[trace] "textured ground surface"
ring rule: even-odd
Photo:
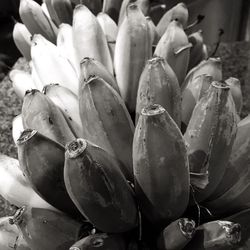
[[[241,80],[242,88],[243,92],[244,104],[242,112],[242,117],[246,116],[246,114],[250,113],[250,49],[250,43],[242,42],[237,43],[229,44],[221,44],[221,45],[216,56],[221,56],[223,64],[223,75],[225,79],[231,76],[239,78]],[[13,91],[11,83],[7,75],[0,85],[0,153],[6,154],[13,157],[17,157],[17,151],[12,139],[11,131],[12,127],[12,118],[19,114],[21,109],[21,101],[17,97]],[[10,206],[4,201],[0,199],[0,216],[12,213]],[[22,58],[17,61],[14,67],[17,68],[22,68],[26,70],[28,69],[27,63]]]

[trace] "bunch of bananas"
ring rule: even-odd
[[[83,0],[79,1],[61,0],[45,0],[41,6],[32,0],[20,0],[20,14],[23,24],[16,23],[13,33],[15,43],[30,65],[31,73],[13,69],[10,74],[15,92],[23,101],[21,114],[13,119],[13,138],[18,150],[18,160],[0,155],[0,194],[17,208],[15,215],[0,219],[0,250],[10,249],[29,250],[58,250],[103,249],[112,250],[157,249],[161,250],[250,249],[250,194],[248,189],[250,181],[250,117],[240,120],[242,96],[239,80],[235,78],[223,79],[220,59],[209,57],[200,30],[188,35],[188,8],[181,2],[163,14],[156,26],[149,16],[157,16],[165,7],[163,0],[160,5],[148,0]]]

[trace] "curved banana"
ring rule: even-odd
[[[157,29],[157,31],[160,37],[164,34],[167,29],[169,24],[174,20],[178,20],[182,25],[184,29],[186,28],[189,16],[188,9],[185,3],[181,2],[182,3],[179,3],[166,12],[161,18],[156,27]]]
[[[147,107],[142,110],[136,128],[133,143],[133,165],[135,181],[135,189],[136,195],[141,211],[144,215],[154,226],[163,227],[180,217],[186,209],[188,204],[190,183],[189,176],[189,165],[185,143],[180,130],[176,124],[165,109],[159,105],[155,104]]]
[[[78,78],[79,78],[80,74],[80,65],[77,58],[76,51],[74,47],[73,36],[73,30],[72,26],[68,24],[62,23],[59,27],[57,39],[57,46],[61,54],[67,58],[73,67],[75,71]]]
[[[111,87],[102,79],[98,77],[92,77],[84,84],[82,84],[79,94],[79,107],[83,130],[83,137],[99,146],[114,156],[121,161],[124,167],[124,171],[126,178],[133,182],[132,155],[132,146],[134,129],[135,128],[123,101],[116,91]]]
[[[17,116],[13,118],[12,123],[12,134],[13,140],[15,144],[16,145],[17,145],[17,141],[21,134],[24,130],[23,124],[22,121],[22,115],[20,114],[18,115]]]
[[[66,58],[62,56],[59,50],[55,45],[51,43],[42,36],[40,35],[34,35],[32,40],[31,53],[32,61],[35,69],[43,85],[43,86],[47,85],[51,83],[58,83],[63,86],[68,88],[77,95],[78,93],[78,77],[74,68]]]
[[[178,81],[180,86],[182,86],[184,80],[187,72],[190,55],[190,47],[192,46],[189,42],[187,36],[184,31],[183,27],[179,21],[174,20],[170,22],[164,34],[162,36],[155,49],[154,55],[162,57],[166,60],[176,74]]]
[[[114,65],[116,76],[117,81],[121,94],[130,113],[135,113],[137,92],[139,81],[140,76],[147,61],[151,56],[152,52],[150,40],[150,35],[148,26],[146,18],[136,4],[132,4],[127,7],[127,13],[122,24],[119,28],[115,49],[114,61]]]
[[[88,57],[93,58],[99,61],[107,68],[109,72],[113,74],[113,65],[106,38],[104,33],[101,27],[96,18],[86,6],[82,5],[75,6],[73,17],[73,34],[74,44],[77,54],[79,63],[83,58]]]
[[[181,96],[180,87],[177,79],[175,74],[167,62],[163,58],[159,57],[155,57],[149,60],[148,61],[142,73],[140,78],[137,96],[136,115],[136,120],[138,120],[142,109],[148,106],[156,103],[161,105],[162,107],[166,109],[168,113],[180,128],[181,122]]]
[[[70,0],[51,0],[51,4],[60,22],[60,24],[62,23],[66,23],[72,25],[73,13],[72,5]]]
[[[26,205],[40,208],[44,208],[52,210],[57,210],[49,204],[38,195],[31,187],[27,180],[24,176],[22,171],[20,169],[18,160],[15,159],[2,154],[0,154],[0,195],[11,204],[13,204],[18,207]]]
[[[66,188],[71,198],[81,213],[98,229],[104,232],[111,233],[118,233],[128,231],[136,227],[138,222],[137,209],[132,190],[121,171],[118,160],[116,160],[104,150],[83,139],[79,138],[66,145],[64,176]]]
[[[57,29],[53,22],[50,22],[49,18],[45,15],[40,5],[36,2],[32,0],[21,0],[20,3],[19,10],[19,14],[23,23],[24,23],[27,28],[32,35],[36,34],[40,34],[44,36],[45,38],[54,43],[56,43]]]
[[[50,98],[50,99],[62,112],[65,118],[69,125],[76,135],[78,137],[82,136],[83,131],[82,126],[79,109],[79,104],[78,97],[71,91],[67,88],[64,87],[57,84],[49,84],[51,85],[46,85],[43,90],[43,93]]]
[[[91,77],[96,76],[101,78],[111,86],[112,86],[114,90],[116,90],[120,95],[120,91],[117,83],[113,75],[106,69],[104,65],[103,65],[95,59],[86,57],[86,58],[83,59],[80,64],[81,71],[81,75],[80,84],[84,84],[84,81],[88,81]]]
[[[36,89],[37,87],[33,80],[32,81],[32,76],[28,73],[22,70],[14,69],[12,69],[9,74],[10,80],[11,80],[13,89],[17,96],[21,99],[23,99],[27,90]]]
[[[62,113],[56,105],[45,95],[39,91],[34,89],[28,92],[27,92],[24,98],[22,108],[22,115],[23,125],[25,129],[34,129],[43,135],[63,145],[64,145],[75,138],[74,134],[70,128]]]
[[[195,196],[198,201],[202,201],[211,196],[222,179],[225,171],[228,159],[230,155],[237,131],[237,127],[236,112],[232,97],[230,93],[230,89],[228,85],[222,82],[215,82],[214,80],[205,95],[197,103],[194,109],[184,137],[186,142],[189,160],[191,177],[191,184],[195,186]]]
[[[31,59],[31,35],[24,24],[17,22],[14,27],[13,30],[12,34],[14,42],[16,46],[21,53],[26,59],[28,61],[32,60]]]
[[[11,217],[10,222],[11,224],[15,224],[21,232],[25,240],[28,244],[32,250],[48,250],[69,249],[72,244],[78,240],[78,239],[84,231],[84,224],[72,219],[66,215],[62,213],[53,211],[46,209],[42,209],[31,207],[26,207],[24,206],[17,210],[15,214]]]

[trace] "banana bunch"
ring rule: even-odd
[[[45,0],[41,6],[32,0],[21,0],[20,15],[23,24],[17,23],[13,31],[14,42],[30,64],[30,73],[12,69],[10,76],[16,94],[23,101],[21,114],[13,119],[13,140],[17,146],[18,160],[0,155],[0,194],[17,208],[15,214],[0,220],[0,249],[45,250],[67,249],[74,250],[100,248],[114,250],[152,249],[167,250],[192,249],[249,249],[250,234],[248,221],[250,214],[249,182],[250,178],[250,121],[249,117],[239,121],[242,104],[242,94],[239,80],[235,78],[223,79],[221,58],[208,57],[201,30],[188,34],[188,8],[184,3],[179,3],[171,9],[163,12],[164,6],[148,0],[93,0],[89,1]],[[156,16],[160,17],[159,23],[154,20]]]

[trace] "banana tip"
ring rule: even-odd
[[[216,88],[221,89],[229,90],[230,88],[230,86],[225,82],[213,81],[211,84],[212,86]]]
[[[26,210],[26,206],[22,206],[24,207],[19,208],[15,213],[9,220],[9,222],[11,225],[15,224],[19,224],[22,219],[23,214]]]
[[[67,144],[66,145],[66,153],[67,153],[69,158],[75,158],[77,157],[84,152],[87,147],[87,141],[81,138],[78,138],[73,141]]]
[[[141,114],[147,116],[152,116],[164,113],[166,111],[161,105],[157,104],[152,104],[154,105],[150,105],[142,109]]]
[[[182,233],[186,238],[191,239],[193,236],[195,232],[195,225],[196,227],[195,221],[192,220],[187,218],[181,218],[178,223],[179,226]]]
[[[25,129],[21,134],[17,141],[18,146],[19,145],[27,141],[37,133],[37,131],[35,130],[29,129]]]

